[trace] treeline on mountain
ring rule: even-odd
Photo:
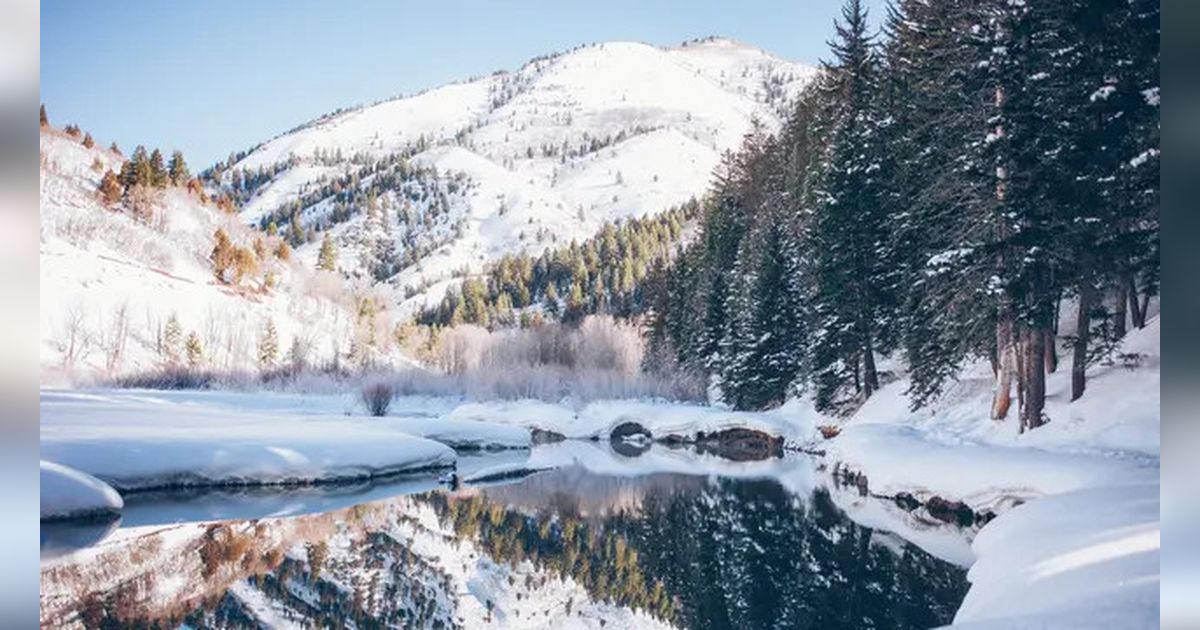
[[[1045,374],[1056,369],[1056,332],[1061,308],[1074,307],[1078,332],[1066,339],[1073,353],[1073,399],[1084,393],[1086,366],[1111,353],[1129,321],[1141,327],[1158,285],[1159,6],[1156,0],[1050,0],[1030,4],[995,0],[898,0],[889,9],[881,36],[870,34],[860,0],[849,0],[839,21],[830,60],[802,96],[778,137],[755,128],[738,154],[727,156],[702,217],[699,237],[678,256],[652,296],[651,355],[661,368],[685,368],[718,377],[725,400],[741,410],[772,407],[800,388],[808,389],[820,410],[844,411],[876,392],[882,383],[876,356],[899,353],[908,365],[911,404],[921,406],[936,398],[970,358],[989,358],[998,383],[992,416],[1007,417],[1014,383],[1022,430],[1044,423]]]
[[[632,317],[645,312],[647,305],[645,280],[657,266],[663,266],[681,238],[686,225],[698,217],[701,204],[692,200],[655,216],[605,224],[596,235],[586,240],[534,256],[520,254],[503,256],[480,276],[465,278],[460,289],[450,288],[439,305],[418,314],[417,323],[435,326],[474,324],[490,327],[502,327],[531,322],[534,313],[527,307],[538,306],[539,317],[575,322],[587,314],[606,313],[621,317]]]
[[[191,192],[202,193],[198,181],[194,181],[182,152],[178,150],[173,151],[168,162],[160,149],[147,150],[145,146],[138,145],[128,159],[123,162],[118,173],[107,168],[101,177],[98,193],[102,202],[110,206],[123,202],[128,203],[136,212],[148,204],[145,193],[172,187],[188,187]],[[63,126],[63,132],[71,138],[78,139],[83,146],[89,149],[94,148],[96,143],[92,135],[73,123]],[[40,128],[51,128],[45,105],[40,106]],[[91,166],[97,172],[105,167],[98,156]],[[114,141],[108,151],[117,156],[123,155]],[[228,204],[218,199],[218,205],[228,210]],[[201,196],[207,202],[209,198]]]
[[[317,241],[321,233],[362,213],[367,214],[367,227],[358,238],[370,240],[365,245],[368,259],[363,266],[369,275],[380,281],[387,279],[403,268],[415,263],[441,244],[431,237],[433,227],[447,222],[451,207],[450,198],[465,191],[470,183],[463,174],[439,174],[435,169],[411,164],[401,152],[367,162],[352,158],[350,163],[358,166],[343,175],[309,187],[301,194],[262,216],[258,226],[270,234],[281,233],[293,247]],[[320,203],[322,210],[306,220],[302,213]],[[462,229],[460,225],[448,225],[448,233],[453,234]]]

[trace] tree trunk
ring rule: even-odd
[[[864,385],[864,399],[870,397],[879,387],[876,365],[874,360],[873,351],[873,345],[870,333],[865,335],[864,354],[864,373],[863,377]]]
[[[1025,373],[1026,379],[1023,389],[1023,429],[1033,429],[1043,425],[1043,413],[1045,398],[1045,372],[1043,363],[1045,355],[1045,330],[1031,327],[1025,332],[1028,346],[1024,354],[1027,369]]]
[[[1055,372],[1058,365],[1058,359],[1055,332],[1052,330],[1046,330],[1044,334],[1045,337],[1044,342],[1044,362],[1045,370],[1047,374]]]
[[[1148,290],[1142,294],[1141,301],[1141,305],[1138,311],[1138,320],[1135,325],[1139,329],[1144,328],[1146,324],[1148,307],[1151,296],[1150,290]]]
[[[1087,350],[1090,338],[1090,312],[1095,295],[1095,290],[1089,279],[1085,279],[1079,286],[1079,301],[1076,326],[1077,330],[1073,349],[1072,386],[1071,401],[1077,400],[1084,394],[1086,384]]]
[[[1015,351],[1012,335],[1012,320],[1010,314],[1002,313],[997,322],[996,334],[997,360],[996,387],[992,408],[991,419],[998,420],[1006,418],[1011,406],[1012,377],[1016,367]]]
[[[1138,285],[1133,279],[1133,275],[1130,274],[1126,283],[1126,291],[1129,298],[1129,316],[1133,318],[1133,325],[1137,328],[1146,325],[1145,314],[1141,312],[1140,305],[1138,303]]]
[[[1126,330],[1127,310],[1127,306],[1130,302],[1128,295],[1128,287],[1131,280],[1127,280],[1124,273],[1121,278],[1117,283],[1115,288],[1115,292],[1112,334],[1114,339],[1119,339],[1125,335]]]

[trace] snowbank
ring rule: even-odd
[[[976,511],[1000,510],[1021,501],[1093,487],[1124,485],[1149,481],[1158,478],[1158,459],[1063,453],[1033,448],[970,443],[949,444],[941,442],[920,429],[905,426],[865,424],[845,427],[837,438],[829,443],[826,458],[845,468],[866,475],[871,493],[890,496],[906,491],[922,501],[934,495],[951,500],[960,500]]]
[[[53,462],[42,460],[40,464],[40,519],[54,519],[84,517],[101,517],[115,515],[123,508],[123,499],[113,488],[93,476]]]
[[[733,428],[745,428],[784,438],[787,445],[794,446],[811,443],[816,437],[815,421],[817,417],[803,401],[794,401],[778,409],[763,413],[737,412],[717,407],[638,400],[614,400],[593,402],[576,411],[564,404],[554,404],[533,400],[463,403],[448,413],[445,418],[453,420],[473,420],[522,426],[560,434],[568,438],[589,439],[607,439],[614,428],[625,422],[634,422],[648,429],[656,439],[672,435],[690,438],[701,432],[710,433]]]
[[[999,517],[980,532],[972,547],[978,559],[968,574],[973,585],[954,619],[956,628],[1150,628],[1159,626],[1159,558],[1160,554],[1159,483],[1089,490],[1045,498],[1019,507]]]
[[[455,463],[454,450],[440,443],[410,435],[368,419],[291,417],[266,413],[232,413],[228,410],[201,405],[174,403],[151,396],[123,393],[46,392],[42,397],[41,445],[43,456],[94,475],[121,490],[182,486],[304,483],[354,479],[451,466]]]

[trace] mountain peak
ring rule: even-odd
[[[417,308],[442,296],[428,287],[447,287],[455,277],[478,272],[498,257],[509,253],[536,252],[590,236],[606,222],[654,215],[704,192],[722,152],[737,146],[755,118],[776,129],[787,106],[815,70],[724,37],[709,37],[671,48],[626,41],[603,42],[534,58],[515,71],[497,73],[326,117],[263,143],[230,168],[215,172],[211,180],[243,202],[243,219],[263,226],[273,222],[282,231],[299,221],[301,232],[329,232],[356,263],[347,266],[351,274],[380,274],[363,244],[388,239],[400,260],[382,275]],[[365,225],[367,196],[385,204],[393,230],[387,235]],[[316,259],[316,245],[300,246],[300,256]],[[419,165],[419,173],[401,164]]]

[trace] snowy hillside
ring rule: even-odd
[[[736,148],[756,118],[768,129],[777,129],[790,100],[814,74],[814,69],[729,40],[712,38],[669,49],[624,42],[593,45],[529,61],[524,67],[326,117],[266,142],[232,165],[221,164],[214,177],[246,199],[242,217],[249,223],[276,222],[282,233],[297,216],[302,229],[329,230],[340,246],[339,267],[349,273],[361,272],[382,239],[394,245],[396,263],[372,275],[391,279],[409,308],[439,300],[450,278],[480,271],[486,263],[506,253],[533,252],[590,236],[605,222],[654,214],[704,192],[723,151]],[[391,158],[426,168],[423,185],[443,195],[423,196],[382,186],[375,187],[396,229],[363,235],[363,208],[346,191],[371,185],[375,162]],[[299,249],[306,260],[316,260],[318,239]],[[467,182],[450,194],[444,189],[447,177]],[[341,212],[329,213],[339,198]]]
[[[41,134],[40,261],[41,363],[48,379],[58,375],[116,375],[174,364],[203,369],[235,370],[261,367],[261,341],[269,325],[275,328],[273,365],[284,367],[293,348],[297,358],[313,363],[331,361],[335,348],[344,356],[353,340],[357,324],[352,294],[346,283],[330,274],[315,274],[276,254],[279,241],[252,230],[180,186],[154,191],[144,206],[125,201],[105,205],[97,191],[106,170],[119,171],[125,158],[109,150],[85,147],[77,137],[46,127]],[[262,249],[253,259],[254,271],[241,283],[218,282],[210,258],[217,229],[225,229],[234,245],[249,249],[257,239]]]

